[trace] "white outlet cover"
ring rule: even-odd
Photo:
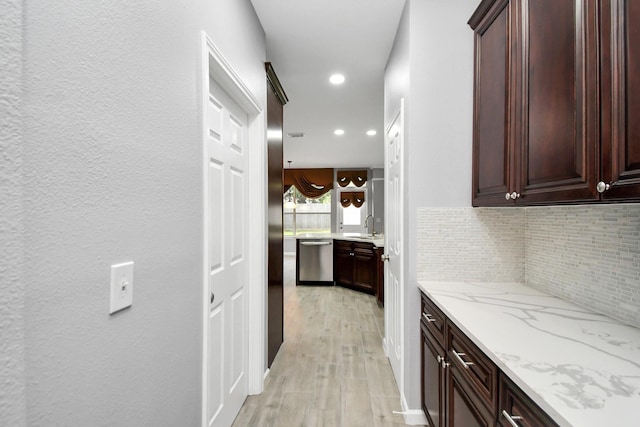
[[[128,262],[114,265],[111,266],[110,299],[110,309],[109,313],[112,314],[132,305],[133,281],[134,262]]]

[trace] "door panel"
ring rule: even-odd
[[[510,58],[510,31],[511,8],[507,0],[503,0],[494,4],[493,9],[475,30],[476,70],[475,91],[476,95],[474,109],[474,127],[473,202],[474,206],[505,205],[505,194],[514,190],[509,190],[511,154],[512,150],[509,137],[510,123],[508,98],[509,85],[511,81]]]
[[[267,366],[271,366],[284,340],[283,321],[284,317],[283,280],[283,140],[282,136],[283,122],[283,105],[269,83],[267,93],[267,121],[268,187],[268,268],[267,317],[268,338],[267,347]]]
[[[517,124],[522,140],[520,147],[521,171],[519,178],[518,192],[526,203],[561,201],[597,200],[599,196],[595,189],[598,172],[598,133],[599,125],[597,79],[598,67],[597,44],[597,9],[595,0],[521,0],[522,56],[520,75],[522,90],[522,104],[518,106],[523,115],[516,115]]]
[[[603,153],[602,178],[605,183],[612,184],[610,189],[602,193],[602,198],[607,200],[624,199],[640,199],[640,79],[636,78],[640,73],[640,2],[625,0],[605,0],[603,4],[603,40],[602,44],[603,56]],[[606,132],[610,126],[611,132]]]
[[[247,396],[247,335],[245,286],[247,282],[245,243],[245,207],[248,201],[245,174],[247,161],[244,148],[247,136],[247,117],[235,103],[214,81],[210,80],[210,100],[208,108],[208,143],[209,167],[207,208],[209,212],[207,228],[209,232],[209,273],[210,315],[208,327],[208,392],[207,424],[213,427],[226,427],[230,426]]]
[[[403,256],[403,210],[404,202],[403,191],[404,155],[403,151],[404,137],[404,100],[401,100],[399,111],[387,128],[385,136],[385,177],[388,187],[385,195],[387,199],[385,203],[385,217],[387,221],[385,228],[385,246],[388,257],[386,272],[385,288],[385,341],[387,352],[398,387],[402,391],[403,365],[403,345],[402,341],[403,327],[403,271],[404,267]]]
[[[209,368],[208,391],[208,409],[209,419],[215,419],[222,409],[224,402],[224,397],[223,384],[222,380],[224,371],[224,367],[223,352],[224,354],[223,307],[221,303],[211,309],[209,319]]]

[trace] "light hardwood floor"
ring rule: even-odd
[[[261,395],[249,396],[232,427],[314,427],[405,426],[402,415],[392,413],[401,410],[399,394],[389,363],[382,350],[382,338],[384,327],[383,310],[377,305],[373,296],[339,287],[295,286],[295,257],[287,255],[285,259],[285,341],[275,359],[265,383],[265,390]]]

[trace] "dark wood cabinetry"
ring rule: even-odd
[[[635,100],[640,84],[636,71],[640,71],[640,32],[633,30],[633,22],[640,21],[640,7],[631,1],[617,0],[484,0],[468,22],[475,31],[475,70],[473,182],[473,206],[530,205],[640,199],[640,102]]]
[[[603,200],[625,200],[631,198],[640,199],[640,30],[640,2],[629,0],[601,0],[601,47],[603,64],[601,92],[602,106],[602,175],[604,183],[614,183],[602,195]]]
[[[501,375],[500,382],[500,406],[498,414],[498,426],[507,427],[513,427],[512,421],[522,427],[552,427],[557,425],[553,420],[540,409],[537,405],[510,380],[505,375]]]
[[[376,286],[376,298],[377,302],[380,306],[384,306],[384,264],[383,259],[384,251],[384,247],[376,247],[375,254],[377,268],[376,275],[377,273]]]
[[[334,240],[334,280],[336,284],[375,295],[378,288],[379,266],[379,256],[377,256],[376,248],[372,243]]]
[[[510,115],[512,108],[509,104],[508,94],[516,88],[509,87],[512,82],[511,59],[513,55],[510,30],[512,21],[512,10],[509,0],[501,0],[491,4],[483,2],[485,9],[479,9],[470,22],[475,30],[475,71],[473,159],[473,205],[496,205],[505,203],[505,194],[509,193],[512,180],[512,164],[514,160],[512,129]]]
[[[452,367],[449,372],[448,379],[448,399],[447,418],[446,427],[490,427],[495,424],[494,417],[489,411],[480,404],[472,389],[465,384],[460,371],[457,367]]]
[[[426,295],[422,294],[421,333],[421,375],[422,405],[430,427],[480,427],[499,426],[510,427],[517,425],[524,427],[553,427],[558,425],[524,393],[454,324],[443,313]],[[509,419],[516,423],[511,425]]]

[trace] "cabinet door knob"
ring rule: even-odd
[[[381,256],[381,260],[384,261],[389,261],[390,257],[388,254],[382,254]]]
[[[508,191],[505,195],[505,199],[508,200],[512,199],[511,198],[511,195]]]
[[[503,409],[502,414],[509,423],[514,427],[520,427],[520,425],[514,420],[521,420],[524,418],[520,416],[516,416],[510,415],[505,409],[504,411]]]
[[[610,189],[610,184],[606,184],[605,182],[601,181],[597,183],[596,188],[599,193],[602,193]]]
[[[520,194],[516,192],[513,192],[509,195],[510,199],[515,200],[519,198],[520,198]]]

